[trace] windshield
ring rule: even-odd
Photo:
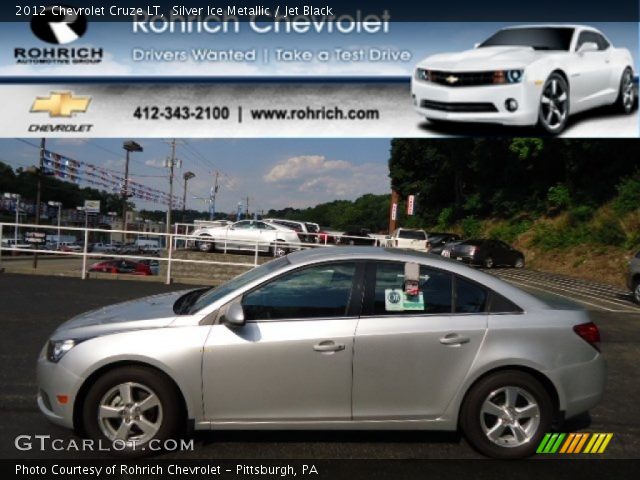
[[[522,46],[531,47],[537,50],[558,50],[569,51],[574,30],[575,29],[571,28],[532,27],[534,28],[516,28],[500,30],[480,45],[478,48],[496,46]]]
[[[282,257],[264,264],[258,267],[252,269],[226,283],[219,286],[213,290],[209,290],[202,294],[193,304],[187,313],[192,314],[197,312],[237,289],[261,277],[269,274],[286,266],[289,262],[286,257]]]

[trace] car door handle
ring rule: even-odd
[[[441,344],[451,346],[459,346],[470,342],[470,337],[463,337],[456,334],[448,334],[443,337],[439,340]]]
[[[341,351],[345,350],[345,344],[337,344],[332,341],[324,341],[317,344],[313,347],[314,351],[322,353],[328,353]]]

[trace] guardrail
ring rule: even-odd
[[[233,266],[251,269],[258,265],[260,253],[271,250],[273,246],[285,246],[287,250],[299,250],[334,246],[330,238],[340,245],[359,244],[365,243],[371,245],[384,246],[384,238],[349,236],[337,234],[312,233],[304,234],[307,238],[317,238],[314,242],[298,242],[252,241],[220,239],[212,237],[211,241],[221,245],[223,254],[234,251],[253,253],[251,262],[243,262],[174,258],[174,252],[180,250],[177,246],[182,243],[185,249],[191,248],[204,241],[202,237],[189,234],[174,233],[145,232],[126,230],[96,229],[50,225],[0,223],[0,267],[5,252],[30,254],[31,255],[54,255],[64,257],[82,257],[81,279],[87,279],[89,259],[99,259],[156,260],[160,262],[166,262],[165,283],[170,285],[172,277],[172,265],[176,263]],[[123,237],[134,236],[159,239],[158,245],[165,245],[166,256],[149,254],[153,249],[141,247],[133,254],[129,251],[90,251],[90,237],[109,236],[122,233]],[[15,228],[41,233],[53,230],[59,241],[61,232],[82,238],[76,244],[81,248],[77,251],[54,250],[35,244],[28,248],[6,244],[15,238]],[[13,234],[5,236],[11,229]]]

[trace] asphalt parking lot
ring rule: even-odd
[[[39,351],[53,329],[71,316],[93,308],[147,295],[186,288],[184,286],[130,281],[93,280],[85,281],[74,278],[0,274],[0,357],[3,367],[0,372],[3,387],[0,391],[0,458],[24,459],[31,458],[80,458],[78,452],[18,451],[13,444],[17,435],[50,435],[55,438],[72,439],[73,434],[51,424],[38,412],[35,402],[35,362]],[[615,287],[525,270],[495,270],[497,275],[533,291],[543,290],[573,298],[581,302],[592,311],[593,320],[600,326],[603,342],[602,349],[609,365],[609,377],[604,401],[586,417],[575,420],[564,426],[563,431],[612,432],[614,437],[602,458],[637,458],[640,453],[640,419],[635,413],[640,391],[639,373],[640,347],[640,308],[631,303],[625,292]],[[195,451],[166,454],[165,458],[230,459],[362,458],[391,459],[442,458],[475,458],[479,457],[458,434],[425,432],[303,432],[209,432],[195,434]],[[95,458],[99,453],[85,455]]]

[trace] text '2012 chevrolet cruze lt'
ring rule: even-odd
[[[119,442],[124,451],[138,450],[149,442],[173,438],[186,426],[201,430],[248,429],[325,429],[462,430],[476,450],[493,457],[511,458],[531,455],[545,433],[558,421],[586,412],[601,400],[605,381],[605,363],[598,349],[599,332],[584,310],[555,298],[539,299],[492,276],[453,261],[418,252],[370,247],[331,248],[301,251],[274,260],[244,274],[219,287],[159,295],[107,307],[78,316],[59,327],[43,349],[38,362],[39,408],[50,420],[104,442]]]

